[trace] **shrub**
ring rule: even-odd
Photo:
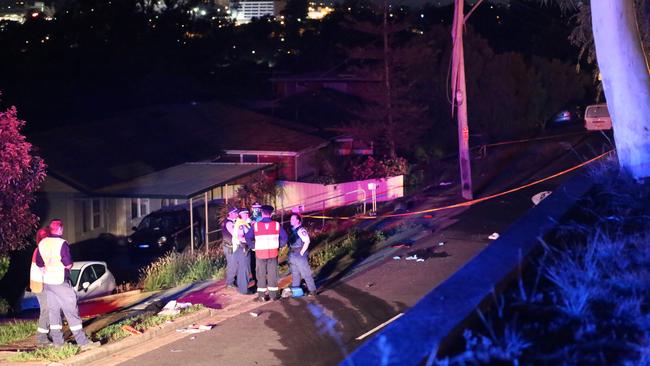
[[[214,278],[222,278],[224,274],[225,260],[224,256],[218,252],[213,252],[209,254],[195,254],[170,252],[165,255],[142,270],[140,276],[140,283],[144,290],[151,291],[169,288],[198,281]]]

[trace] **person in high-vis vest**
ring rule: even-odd
[[[36,248],[33,253],[30,271],[30,291],[35,294],[39,305],[39,316],[37,326],[37,345],[42,346],[50,345],[51,343],[48,338],[49,328],[49,322],[47,300],[43,287],[43,274],[40,268],[36,264],[36,258],[38,253]],[[47,228],[40,228],[36,234],[36,242],[37,246],[40,241],[48,236],[49,232]]]
[[[36,261],[37,266],[42,269],[44,287],[47,298],[50,333],[55,347],[60,347],[64,345],[62,326],[61,311],[65,316],[77,344],[83,350],[99,347],[99,342],[90,342],[83,331],[82,324],[77,305],[77,298],[70,282],[70,269],[73,263],[68,243],[63,237],[63,224],[61,220],[55,219],[50,222],[49,228],[50,234],[39,242],[37,250]]]
[[[308,296],[313,297],[317,295],[317,290],[308,260],[308,248],[310,243],[310,239],[307,231],[302,225],[302,217],[295,213],[290,216],[291,232],[288,239],[289,251],[288,256],[292,278],[292,288],[296,288],[300,287],[301,279],[305,280],[309,292]]]
[[[257,290],[257,295],[256,301],[267,301],[266,292],[268,291],[270,298],[275,301],[279,299],[278,294],[278,258],[279,248],[285,246],[287,242],[287,234],[278,222],[271,219],[274,208],[268,205],[261,205],[262,220],[253,224],[253,230],[248,232],[254,235],[247,235],[247,242],[255,252],[256,262]]]
[[[233,259],[235,263],[238,293],[246,295],[248,294],[248,290],[249,278],[251,274],[250,261],[250,252],[246,238],[246,237],[251,229],[250,223],[249,212],[246,208],[239,209],[239,218],[235,221],[234,226],[235,232],[233,236]]]
[[[238,217],[238,209],[233,207],[228,211],[228,215],[222,224],[222,247],[226,260],[226,287],[234,287],[234,283],[236,272],[236,263],[233,257],[233,238],[236,237],[234,224]]]

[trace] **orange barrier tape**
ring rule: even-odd
[[[492,199],[506,195],[541,183],[568,173],[580,168],[604,157],[615,150],[609,150],[609,151],[582,163],[549,176],[506,191],[480,198],[451,205],[424,210],[400,214],[390,214],[378,216],[358,216],[354,217],[350,216],[344,216],[340,217],[330,216],[302,215],[306,217],[317,219],[338,219],[342,220],[357,219],[362,219],[366,220],[382,218],[401,217],[416,215],[433,212],[456,208],[469,206]]]
[[[505,141],[488,144],[477,146],[472,147],[472,149],[487,147],[492,147],[505,145],[512,144],[527,142],[547,140],[554,139],[560,137],[565,137],[581,135],[585,135],[590,132],[574,132],[574,133],[555,135],[534,138],[515,140]]]

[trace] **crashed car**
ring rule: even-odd
[[[79,301],[80,301],[115,293],[117,288],[115,278],[108,268],[106,263],[101,261],[79,261],[73,263],[70,273],[70,281]],[[21,306],[22,310],[30,309],[34,309],[39,307],[36,295],[30,291],[26,291]]]

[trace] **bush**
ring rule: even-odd
[[[392,158],[386,158],[379,160],[371,156],[369,156],[360,160],[354,160],[350,161],[350,170],[352,173],[352,179],[357,180],[362,180],[374,178],[382,178],[400,175],[407,174],[409,170],[409,165],[406,159],[400,157]]]
[[[221,253],[215,252],[208,254],[202,254],[192,255],[188,253],[182,253],[170,252],[165,255],[142,270],[140,276],[140,283],[144,290],[151,291],[170,288],[181,285],[214,278],[224,278],[225,257]]]
[[[543,256],[521,277],[519,282],[495,300],[493,307],[487,315],[479,314],[483,327],[477,326],[465,331],[465,352],[434,361],[434,365],[480,365],[503,364],[540,365],[649,365],[650,311],[647,305],[650,301],[650,226],[647,219],[650,215],[650,209],[646,204],[650,198],[650,185],[637,183],[630,175],[615,172],[614,177],[598,176],[599,186],[577,204],[569,216],[556,230],[545,238]]]

